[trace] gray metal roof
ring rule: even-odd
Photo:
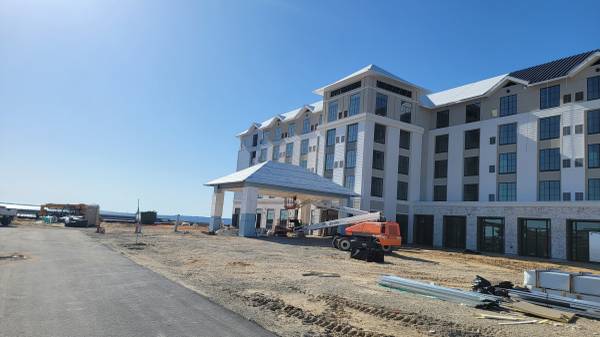
[[[600,49],[594,50],[571,56],[563,58],[539,65],[515,71],[510,73],[509,76],[514,77],[528,81],[530,85],[533,84],[563,77],[569,74],[569,72],[585,61],[588,57],[595,53],[600,51]]]
[[[208,186],[219,186],[224,189],[231,187],[239,188],[245,186],[252,186],[274,191],[282,191],[291,194],[295,193],[309,195],[326,196],[334,198],[345,198],[359,196],[356,193],[323,177],[311,172],[306,169],[299,166],[283,163],[271,161],[267,161],[247,168],[231,174],[211,181],[205,184]]]

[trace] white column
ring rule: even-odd
[[[222,223],[222,216],[224,200],[224,192],[216,187],[215,186],[212,198],[210,218],[209,229],[210,232],[214,232],[220,228]]]
[[[258,192],[257,188],[253,187],[244,187],[242,190],[240,215],[239,226],[239,236],[249,237],[256,236],[256,216],[257,200]]]

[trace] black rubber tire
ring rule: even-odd
[[[389,253],[393,251],[393,247],[388,245],[381,245],[382,249],[385,253]]]
[[[1,218],[0,223],[2,226],[6,226],[10,225],[10,224],[12,221],[12,217],[6,216],[5,216]]]
[[[339,249],[339,237],[334,237],[332,240],[332,244],[333,248],[338,249]]]
[[[338,245],[340,250],[345,251],[349,251],[351,247],[350,239],[348,238],[342,237],[344,238],[340,238],[339,241]]]

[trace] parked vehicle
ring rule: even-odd
[[[17,214],[17,210],[15,209],[9,209],[3,206],[0,206],[0,225],[3,226],[9,226],[12,221]]]

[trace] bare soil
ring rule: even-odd
[[[484,311],[413,294],[388,289],[377,285],[378,277],[388,274],[425,281],[456,288],[469,289],[474,276],[480,275],[493,282],[506,281],[521,285],[524,270],[553,268],[570,271],[599,272],[598,265],[518,258],[511,258],[415,248],[403,248],[388,256],[383,264],[371,263],[350,259],[349,254],[331,248],[329,240],[320,238],[271,238],[257,239],[206,235],[206,228],[179,228],[184,233],[174,233],[171,226],[145,226],[142,235],[137,242],[132,225],[116,224],[104,224],[106,231],[104,235],[86,231],[90,236],[127,256],[134,261],[185,285],[282,336],[560,336],[600,336],[600,321],[581,318],[571,324],[558,324],[554,323],[515,325],[498,325],[499,321],[477,318],[477,314],[518,315],[514,313]]]

